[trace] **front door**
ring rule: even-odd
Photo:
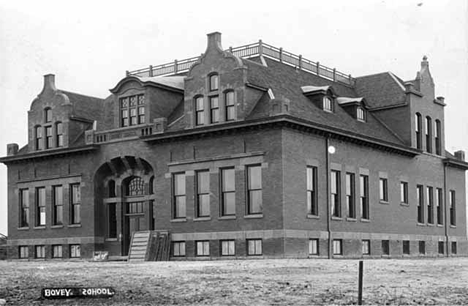
[[[125,203],[126,209],[125,219],[124,244],[124,256],[128,255],[130,245],[132,236],[134,232],[148,230],[145,220],[143,206],[144,208],[143,202],[131,202]]]

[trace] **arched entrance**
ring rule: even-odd
[[[110,254],[127,256],[132,235],[136,231],[154,230],[154,224],[153,212],[154,198],[153,189],[154,179],[153,170],[150,164],[144,160],[133,156],[123,156],[111,160],[107,162],[98,169],[95,179],[95,190],[96,207],[103,208],[100,212],[103,217],[100,228],[103,232],[105,240],[105,249],[109,250]]]

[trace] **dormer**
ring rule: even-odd
[[[337,95],[331,86],[319,86],[321,87],[313,86],[302,86],[301,88],[304,95],[308,97],[316,106],[326,112],[334,113],[336,104],[336,99]]]
[[[365,101],[363,97],[357,98],[339,97],[335,100],[337,100],[338,105],[344,109],[350,116],[357,120],[361,122],[366,122],[367,118],[367,113]]]

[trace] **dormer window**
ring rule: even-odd
[[[357,120],[364,122],[365,122],[365,112],[363,108],[362,107],[358,107],[357,110]]]
[[[45,119],[45,123],[48,123],[52,121],[52,112],[51,108],[46,108],[44,111]]]
[[[131,126],[145,123],[145,102],[144,95],[136,95],[132,96],[126,97],[120,99],[120,107],[121,123],[121,127]]]
[[[333,110],[332,105],[332,101],[328,96],[324,96],[323,99],[323,110],[325,111],[332,112]]]
[[[219,76],[218,74],[214,74],[209,77],[209,90],[211,91],[215,91],[219,89]]]

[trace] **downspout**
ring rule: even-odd
[[[329,154],[330,154],[328,149],[329,147],[329,134],[327,134],[325,140],[325,146],[326,168],[326,193],[327,215],[327,221],[328,243],[328,259],[332,259],[332,247],[331,226],[330,222],[331,216],[330,195],[330,167]]]
[[[444,163],[444,210],[443,208],[444,213],[445,225],[446,253],[446,257],[450,256],[449,255],[449,244],[448,221],[447,202],[448,196],[450,196],[447,192],[447,164]]]

